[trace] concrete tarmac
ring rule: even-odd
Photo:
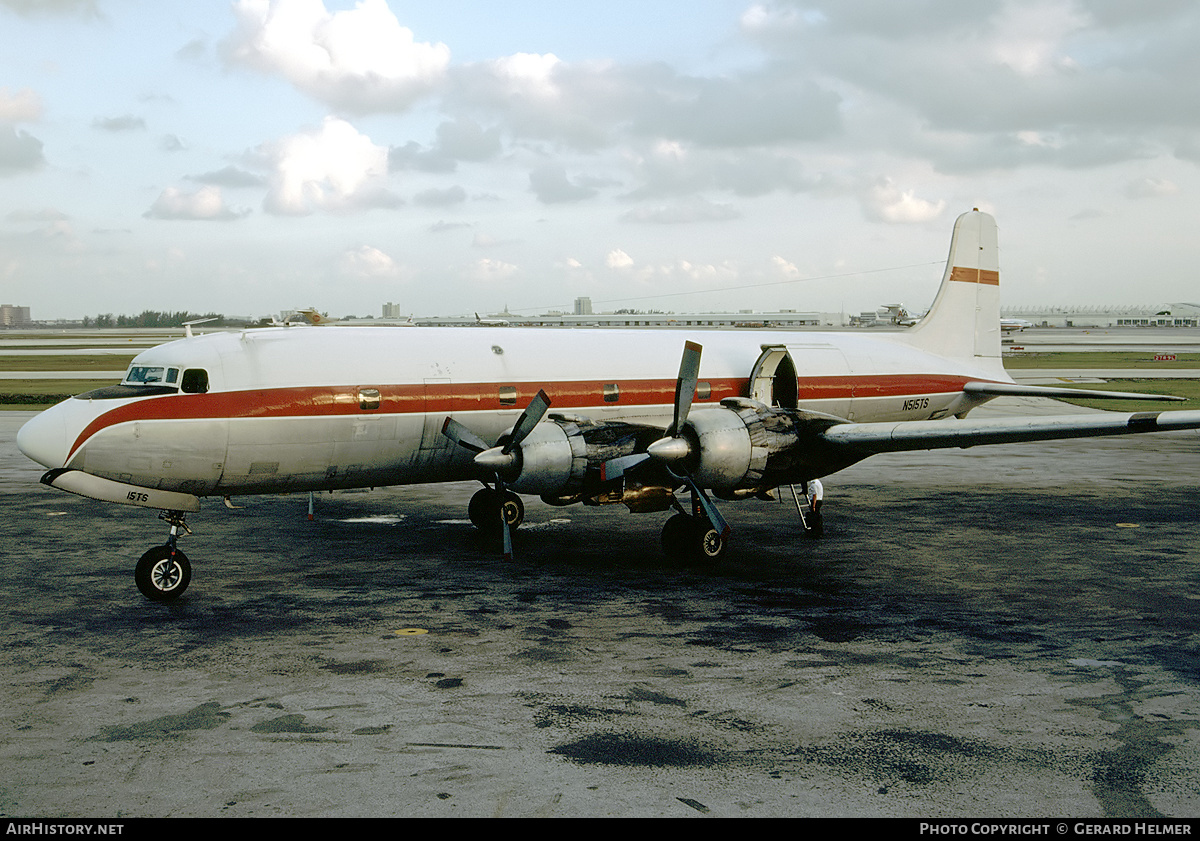
[[[195,568],[191,589],[173,605],[150,604],[135,591],[131,568],[141,553],[167,536],[154,512],[93,502],[39,486],[40,469],[14,450],[14,431],[29,413],[0,414],[0,595],[5,606],[1,655],[0,815],[41,817],[230,816],[650,816],[1183,817],[1200,815],[1200,546],[1196,543],[1200,434],[1180,433],[880,456],[826,479],[826,539],[804,539],[791,500],[723,504],[735,531],[729,558],[712,571],[672,567],[657,548],[663,515],[629,515],[622,506],[551,508],[530,497],[510,564],[465,521],[472,483],[320,496],[312,523],[306,519],[307,495],[248,498],[237,512],[208,500],[182,543]],[[994,412],[1073,411],[1059,403],[996,400]]]

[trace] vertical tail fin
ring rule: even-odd
[[[1001,335],[999,309],[999,258],[997,225],[991,215],[974,210],[957,217],[944,276],[932,306],[924,318],[908,331],[913,344],[925,350],[947,357],[972,362],[984,367],[1001,369]]]

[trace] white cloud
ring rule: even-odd
[[[32,89],[24,88],[11,93],[8,87],[1,87],[0,92],[0,121],[9,122],[32,122],[40,119],[42,112],[42,105],[39,96]]]
[[[0,5],[24,16],[47,15],[69,15],[80,14],[86,17],[99,16],[96,0],[0,0]]]
[[[347,122],[328,116],[320,128],[292,135],[258,150],[271,169],[270,188],[264,206],[268,212],[281,215],[306,215],[315,211],[348,211],[379,207],[395,207],[401,202],[387,189],[388,149],[377,145]]]
[[[537,168],[530,173],[530,188],[542,203],[558,203],[582,201],[596,196],[598,192],[594,187],[570,181],[563,166],[545,165]]]
[[[1069,37],[1088,26],[1089,18],[1077,10],[1073,3],[1059,2],[1040,2],[1032,5],[1008,4],[993,19],[989,38],[991,42],[990,51],[995,61],[1014,70],[1022,76],[1036,76],[1074,68],[1077,64],[1065,51]]]
[[[883,178],[877,181],[864,192],[862,199],[864,209],[869,217],[889,223],[917,223],[929,221],[939,216],[945,208],[945,200],[939,200],[935,202],[919,198],[912,190],[903,191],[894,184],[891,179]]]
[[[788,279],[800,279],[800,273],[796,265],[780,256],[777,255],[772,258],[772,267],[777,274]]]
[[[0,175],[38,170],[45,162],[42,142],[26,132],[0,125]]]
[[[239,0],[234,7],[240,29],[225,46],[230,61],[282,76],[299,89],[335,108],[356,112],[404,110],[441,83],[449,63],[450,51],[444,44],[417,43],[411,30],[401,25],[384,0],[361,0],[354,9],[329,13],[321,0]]]
[[[518,267],[511,263],[492,258],[482,258],[472,263],[468,271],[469,276],[475,281],[487,283],[498,283],[512,278],[518,271]]]
[[[192,193],[187,193],[175,187],[168,187],[162,192],[149,211],[144,214],[145,218],[173,220],[227,221],[240,218],[248,214],[249,210],[229,208],[225,203],[219,187],[209,185],[203,187]]]
[[[414,203],[428,207],[444,207],[464,203],[467,198],[466,190],[458,184],[447,188],[431,188],[417,193],[413,198]]]
[[[146,129],[145,119],[131,115],[121,115],[123,116],[105,118],[99,117],[93,120],[93,128],[113,132],[138,131]]]
[[[618,270],[630,269],[633,265],[633,260],[625,251],[618,249],[614,249],[607,254],[606,259],[606,264],[608,268]]]
[[[344,274],[362,278],[378,278],[393,279],[399,276],[400,270],[393,258],[379,249],[367,245],[363,245],[355,249],[349,250],[343,253],[341,260],[341,267]]]
[[[622,221],[659,224],[685,224],[704,221],[724,221],[738,218],[740,214],[731,204],[715,203],[699,197],[694,197],[688,200],[670,204],[662,204],[636,208],[627,212],[621,216]]]
[[[1126,196],[1137,199],[1144,198],[1154,198],[1178,194],[1179,186],[1170,180],[1147,177],[1131,182],[1127,185],[1125,191]]]

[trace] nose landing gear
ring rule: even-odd
[[[148,599],[155,601],[172,601],[180,596],[190,583],[191,567],[186,555],[176,547],[180,531],[191,534],[182,511],[164,511],[158,516],[171,526],[167,544],[149,549],[139,560],[135,569],[135,582],[140,592]]]

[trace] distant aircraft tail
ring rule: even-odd
[[[973,362],[981,367],[1002,370],[999,301],[999,260],[997,225],[991,215],[974,210],[957,217],[944,276],[932,306],[924,318],[906,332],[913,344],[925,350],[955,359]]]

